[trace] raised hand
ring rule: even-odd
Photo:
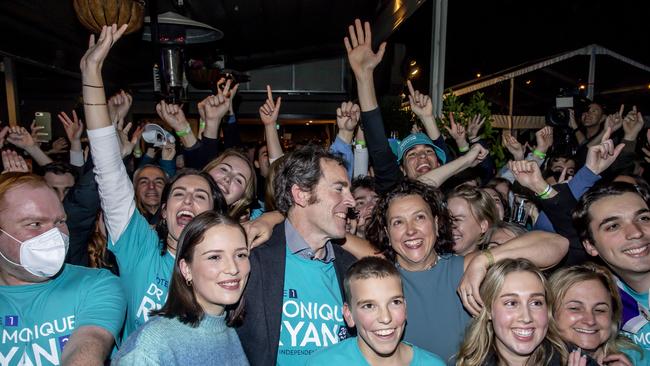
[[[15,127],[9,127],[9,131],[6,140],[10,143],[22,149],[26,150],[35,146],[36,146],[36,143],[32,137],[32,136],[25,128],[21,127],[13,126]]]
[[[489,151],[479,144],[474,144],[471,148],[463,157],[467,159],[470,167],[474,167],[481,163],[488,155]]]
[[[535,161],[525,160],[520,161],[509,161],[508,164],[509,169],[513,172],[516,180],[523,186],[538,194],[543,193],[549,184],[544,179],[538,165]]]
[[[68,140],[72,143],[75,141],[80,141],[84,128],[83,123],[78,117],[75,111],[73,109],[72,115],[72,119],[64,112],[60,112],[58,115],[59,121],[63,124]]]
[[[618,157],[625,146],[625,144],[620,144],[614,148],[613,140],[610,138],[612,131],[610,127],[608,127],[602,137],[600,144],[589,147],[585,164],[594,174],[598,175],[608,168],[616,159]]]
[[[644,126],[644,122],[642,114],[638,112],[636,106],[633,106],[632,110],[626,116],[623,121],[624,139],[628,141],[636,141],[638,135]]]
[[[614,114],[608,115],[605,122],[605,126],[607,129],[607,127],[611,128],[611,132],[615,132],[623,126],[623,117],[624,105],[622,104],[618,112]]]
[[[281,104],[281,97],[278,97],[274,103],[271,86],[267,84],[267,99],[263,105],[259,108],[259,112],[260,118],[264,126],[273,126],[274,129],[277,122]]]
[[[551,126],[547,126],[535,132],[536,141],[537,143],[536,150],[540,152],[545,154],[548,150],[553,144],[553,130]]]
[[[467,134],[469,139],[471,140],[477,137],[481,128],[485,122],[486,118],[478,114],[472,117],[468,123],[467,130]]]
[[[0,149],[4,147],[4,144],[7,136],[9,132],[9,128],[7,125],[0,130]]]
[[[232,80],[230,79],[221,78],[217,83],[217,95],[212,95],[207,97],[198,104],[199,113],[205,124],[205,129],[206,137],[213,138],[217,137],[219,126],[223,118],[232,108],[232,101],[237,92],[239,84],[237,84],[231,87]]]
[[[110,49],[117,40],[123,35],[127,28],[127,23],[118,28],[114,23],[112,26],[104,26],[97,41],[95,43],[95,36],[91,35],[89,40],[88,49],[80,61],[80,68],[83,74],[90,72],[100,72],[104,61]]]
[[[144,128],[143,126],[138,126],[131,137],[129,139],[129,132],[132,127],[132,123],[130,122],[123,127],[123,120],[120,120],[117,127],[118,137],[119,135],[121,146],[121,155],[123,158],[131,154],[139,142]]]
[[[351,67],[356,77],[372,75],[373,70],[381,61],[385,52],[386,44],[387,43],[383,42],[376,53],[372,49],[372,35],[370,25],[367,21],[362,25],[360,20],[356,18],[355,24],[349,26],[349,37],[344,37],[344,42]]]
[[[524,149],[520,142],[508,132],[504,130],[502,136],[502,142],[505,147],[513,156],[515,161],[524,160]]]
[[[156,105],[156,111],[160,118],[176,131],[181,131],[187,128],[189,125],[182,109],[181,106],[173,104],[167,104],[163,99]]]
[[[424,120],[426,118],[433,118],[433,109],[430,97],[427,95],[421,93],[413,88],[411,81],[407,79],[407,84],[409,91],[409,99],[410,107],[413,112],[420,120]]]
[[[132,96],[128,93],[122,90],[111,97],[108,101],[108,108],[109,114],[111,121],[114,125],[120,120],[125,118],[132,104]]]
[[[337,118],[337,125],[339,130],[338,135],[341,139],[343,139],[346,143],[351,144],[354,133],[360,118],[360,109],[358,105],[352,102],[343,102],[336,112]]]
[[[48,154],[57,154],[66,152],[68,149],[69,145],[65,138],[61,137],[56,140],[52,143],[52,147]]]
[[[30,134],[33,140],[36,144],[40,146],[41,143],[45,143],[48,141],[43,137],[48,135],[46,132],[39,132],[45,128],[44,126],[38,126],[34,120],[30,126]]]
[[[1,174],[12,172],[20,172],[25,173],[29,172],[29,168],[26,163],[23,157],[19,155],[14,151],[10,150],[4,150],[1,154],[4,169]]]
[[[468,143],[466,139],[467,134],[464,126],[459,123],[455,123],[453,112],[450,112],[449,115],[450,126],[445,126],[445,128],[453,139],[455,140],[459,148],[467,147]]]
[[[173,143],[169,143],[169,142],[162,146],[161,153],[161,159],[164,160],[173,160],[176,154],[175,144]]]

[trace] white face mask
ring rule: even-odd
[[[57,274],[63,265],[68,248],[70,238],[55,227],[37,236],[22,242],[12,236],[2,229],[0,231],[21,244],[20,251],[20,263],[16,263],[10,260],[0,252],[0,256],[10,263],[22,267],[30,273],[38,277],[45,278],[49,278]]]

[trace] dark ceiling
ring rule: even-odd
[[[650,33],[646,18],[650,11],[650,2],[640,1],[580,0],[556,0],[534,1],[506,0],[487,1],[449,0],[445,83],[447,87],[470,80],[479,72],[485,75],[522,63],[596,43],[643,63],[650,64]],[[159,13],[174,10],[220,29],[226,35],[221,41],[189,50],[195,53],[222,53],[227,55],[227,67],[242,70],[342,55],[344,51],[341,41],[346,32],[346,26],[355,18],[376,20],[399,4],[406,3],[416,4],[419,9],[390,36],[389,42],[405,44],[407,59],[417,59],[422,68],[421,78],[415,82],[420,89],[428,89],[428,70],[431,30],[431,0],[185,0],[183,9],[174,9],[177,0],[157,0]],[[1,0],[0,5],[0,51],[32,59],[74,74],[78,72],[78,63],[87,42],[88,33],[77,20],[70,0]],[[136,33],[127,37],[117,45],[105,67],[107,78],[117,85],[151,81],[152,47]],[[531,75],[533,82],[521,90],[522,95],[553,95],[558,84],[549,82],[555,80],[576,84],[586,80],[586,58]],[[650,82],[650,75],[610,60],[599,61],[597,72],[598,90],[611,90],[626,85],[642,85]],[[57,76],[23,64],[18,74],[23,77],[22,91],[37,85],[41,92],[78,92],[78,82],[67,84],[68,76]],[[398,25],[394,22],[383,26],[391,30]],[[507,88],[494,93],[507,94]],[[532,90],[544,85],[545,90]],[[540,102],[533,97],[531,103]]]

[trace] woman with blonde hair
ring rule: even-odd
[[[574,266],[560,269],[550,277],[549,283],[556,299],[553,314],[560,335],[570,349],[579,348],[589,359],[595,365],[636,365],[647,364],[650,356],[633,343],[626,337],[618,333],[619,325],[622,315],[622,305],[617,286],[610,271],[606,268],[592,263],[587,263],[582,265]],[[641,359],[647,362],[642,364]]]
[[[247,214],[250,204],[254,201],[256,194],[256,177],[253,165],[245,155],[234,149],[227,149],[204,167],[203,171],[209,174],[214,179],[225,199],[228,206],[228,213],[233,218],[238,219]]]
[[[454,242],[453,249],[457,255],[464,256],[470,253],[477,251],[481,240],[490,227],[499,221],[499,214],[495,203],[492,197],[486,192],[478,188],[464,185],[458,187],[447,196],[447,207],[452,217],[453,223],[453,229],[452,233]]]
[[[498,262],[489,269],[480,287],[480,295],[485,305],[477,317],[472,322],[466,332],[465,337],[456,361],[456,366],[503,365],[565,365],[568,357],[551,317],[553,302],[547,281],[539,269],[530,261],[523,259],[505,259]]]

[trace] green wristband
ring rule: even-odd
[[[365,140],[356,140],[355,145],[363,147],[366,147],[366,143]]]
[[[543,200],[549,198],[550,195],[552,191],[552,187],[549,183],[546,188],[542,193],[536,195],[538,197]]]
[[[533,155],[541,159],[545,159],[546,157],[546,153],[544,153],[536,149],[533,151]]]
[[[205,120],[201,119],[200,119],[199,123],[199,127],[202,129],[204,129],[206,125],[206,124]]]
[[[464,153],[470,150],[469,146],[465,146],[463,147],[459,147],[459,151],[462,153]]]
[[[192,127],[188,124],[186,128],[184,130],[178,131],[175,132],[178,137],[182,137],[181,138],[186,136],[192,132],[191,128]]]

